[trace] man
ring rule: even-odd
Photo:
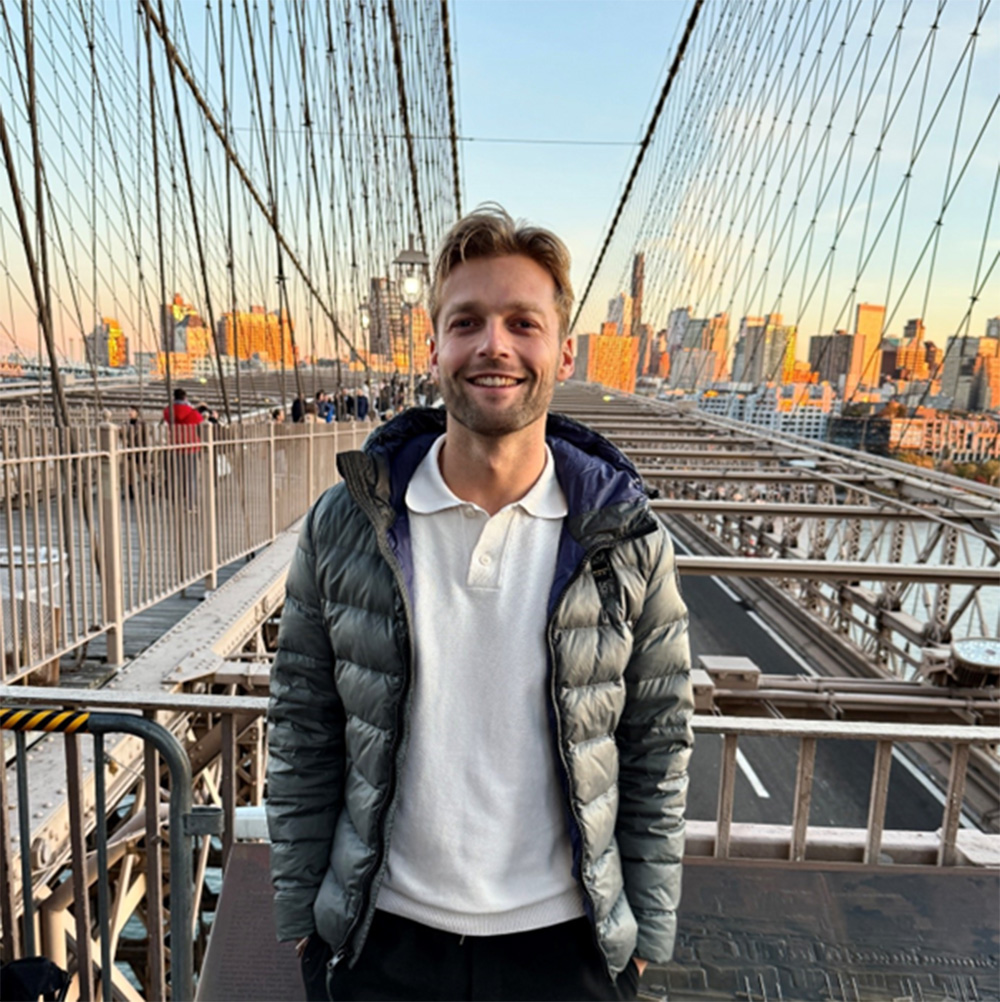
[[[338,458],[343,481],[320,498],[306,519],[290,574],[271,686],[268,806],[279,938],[299,940],[306,983],[319,982],[328,956],[330,998],[341,999],[633,999],[645,962],[671,959],[679,894],[691,698],[686,620],[668,535],[652,513],[636,469],[613,445],[576,422],[547,413],[556,384],[571,375],[569,255],[561,240],[544,230],[517,226],[503,210],[481,209],[455,224],[437,260],[432,295],[432,369],[445,409],[411,409],[374,431],[362,451]]]

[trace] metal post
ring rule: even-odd
[[[188,833],[188,816],[192,814],[192,775],[190,759],[177,738],[163,727],[141,717],[111,713],[90,715],[89,730],[94,734],[121,732],[135,734],[156,747],[171,772],[171,784],[169,814],[171,906],[171,981],[173,1002],[190,1002],[193,998],[193,944],[191,932],[193,926],[192,865],[193,838]]]
[[[408,398],[409,406],[413,408],[416,404],[415,389],[415,374],[413,316],[414,304],[408,304],[408,325],[409,329],[408,340],[409,373]]]
[[[307,492],[305,500],[307,505],[312,503],[314,497],[315,483],[315,422],[307,422],[307,452],[306,475]]]
[[[113,963],[111,953],[111,939],[109,923],[110,907],[109,902],[106,799],[104,748],[104,734],[94,734],[94,767],[95,789],[97,867],[98,921],[100,943],[101,993],[103,1002],[112,1002],[112,977]]]
[[[118,427],[107,421],[99,425],[99,446],[101,454],[102,508],[100,515],[102,551],[101,573],[103,588],[104,620],[110,624],[107,634],[107,664],[118,667],[124,663],[124,606],[123,579],[121,555],[123,551],[122,538],[118,440]]]
[[[216,455],[214,426],[209,420],[203,424],[204,431],[205,457],[205,471],[203,477],[205,488],[205,557],[207,572],[205,579],[205,589],[214,590],[218,587],[218,516],[216,468]]]
[[[31,876],[30,806],[28,785],[26,739],[23,732],[16,732],[15,737],[19,832],[23,910],[23,929],[25,956],[32,956],[36,955],[34,894]]]
[[[268,528],[268,542],[273,541],[277,536],[276,487],[276,458],[275,425],[272,421],[268,426],[268,515],[269,519]]]

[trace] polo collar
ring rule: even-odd
[[[466,504],[447,485],[440,471],[439,456],[445,441],[443,433],[436,439],[415,471],[407,487],[405,501],[407,508],[416,514],[430,514]],[[518,506],[533,517],[552,519],[564,518],[568,513],[568,505],[556,475],[554,459],[550,448],[546,444],[546,461],[538,480],[522,498],[505,507]]]

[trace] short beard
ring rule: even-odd
[[[543,385],[535,383],[524,400],[518,405],[498,413],[485,413],[475,405],[457,380],[441,378],[439,387],[446,411],[449,416],[474,433],[484,437],[497,438],[518,432],[546,415],[552,398],[552,387],[547,395]]]

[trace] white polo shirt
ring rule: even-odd
[[[581,893],[571,871],[571,851],[551,725],[546,630],[547,608],[566,505],[549,449],[543,473],[525,496],[491,516],[477,505],[462,501],[449,489],[440,472],[441,435],[415,472],[405,495],[412,537],[416,660],[407,751],[385,875],[376,906],[429,926],[465,935],[499,935],[549,926],[584,915]]]

